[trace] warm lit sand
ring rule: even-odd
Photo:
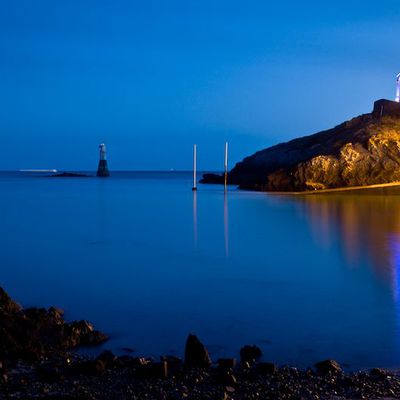
[[[299,195],[304,195],[323,194],[337,192],[343,192],[359,190],[364,190],[375,189],[400,186],[400,181],[395,182],[379,184],[364,186],[358,186],[338,188],[327,189],[313,190],[298,192],[267,192],[270,193],[276,194]]]

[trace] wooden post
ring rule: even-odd
[[[196,161],[197,155],[197,148],[196,144],[194,144],[193,151],[193,184],[192,191],[196,191],[197,189],[197,181],[196,176],[197,170],[197,164],[196,166],[197,160]]]

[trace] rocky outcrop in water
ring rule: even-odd
[[[375,101],[373,112],[354,118],[331,129],[274,146],[260,151],[238,163],[229,173],[228,178],[229,183],[238,185],[242,188],[263,191],[301,191],[345,187],[360,186],[400,181],[400,104],[386,100]],[[202,183],[222,183],[222,177],[217,175],[209,174],[204,176]]]
[[[18,360],[34,361],[56,350],[64,350],[83,345],[93,345],[101,343],[107,339],[106,335],[94,329],[91,323],[83,320],[68,323],[63,320],[63,310],[52,307],[48,309],[42,308],[23,308],[13,301],[4,290],[0,287],[0,360],[5,360],[12,363]]]

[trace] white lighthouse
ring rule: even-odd
[[[395,100],[396,102],[400,102],[400,72],[396,77],[396,96]]]
[[[110,174],[108,169],[106,151],[106,147],[104,143],[99,144],[99,162],[98,166],[97,175],[99,177],[108,177]]]
[[[99,145],[100,153],[100,160],[106,160],[106,147],[104,143],[102,143]]]

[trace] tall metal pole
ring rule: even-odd
[[[396,77],[396,96],[395,100],[396,102],[400,102],[400,72]]]
[[[192,190],[195,191],[197,190],[197,181],[196,177],[197,167],[197,162],[196,157],[197,159],[197,148],[196,144],[194,144],[193,151],[193,185]]]
[[[224,168],[224,184],[225,190],[227,186],[228,170],[228,142],[226,142],[225,145],[225,151]]]

